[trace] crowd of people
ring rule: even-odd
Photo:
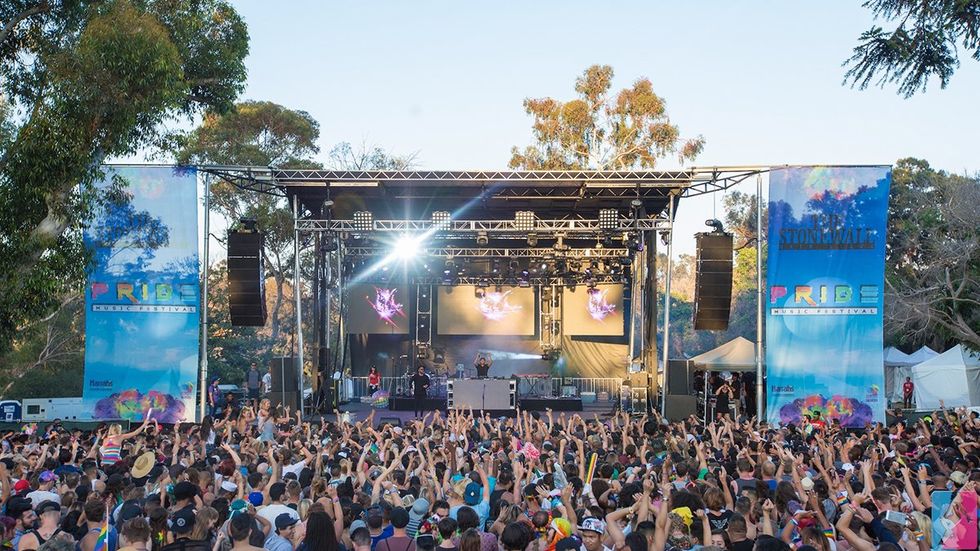
[[[980,419],[964,410],[942,410],[920,421],[849,429],[833,423],[778,427],[750,418],[721,418],[706,425],[693,417],[677,421],[617,414],[601,417],[518,411],[516,417],[496,418],[471,412],[430,413],[401,427],[377,422],[374,414],[352,423],[344,413],[313,421],[262,402],[258,410],[226,408],[223,415],[198,424],[158,425],[149,412],[144,423],[127,433],[116,423],[88,431],[66,429],[58,423],[3,435],[1,464],[3,548],[21,551],[243,551],[262,548],[272,551],[620,551],[703,550],[818,551],[896,549],[924,551],[933,547],[932,508],[941,506],[943,545],[976,544],[976,486],[980,478]],[[950,491],[951,503],[945,506],[940,491]]]

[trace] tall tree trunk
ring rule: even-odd
[[[279,341],[279,337],[281,332],[281,325],[280,314],[283,303],[283,291],[285,279],[281,273],[276,273],[274,278],[276,294],[275,300],[271,314],[271,347],[274,349],[281,349]]]

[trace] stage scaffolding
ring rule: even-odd
[[[344,315],[337,315],[341,326],[331,326],[331,318],[344,311],[345,261],[352,258],[375,258],[387,255],[395,236],[424,236],[419,253],[428,258],[510,261],[514,259],[623,262],[630,268],[632,300],[628,355],[622,359],[623,371],[610,376],[627,377],[627,367],[646,371],[653,386],[658,384],[656,249],[658,242],[667,249],[665,293],[669,298],[673,223],[682,198],[723,190],[769,171],[769,167],[710,167],[668,171],[350,171],[228,166],[200,166],[208,184],[215,177],[249,191],[285,197],[294,213],[294,240],[298,251],[313,249],[316,264],[309,285],[303,284],[298,253],[296,258],[294,288],[313,296],[313,368],[315,388],[331,380],[335,365],[344,365]],[[538,310],[549,322],[540,326],[540,340],[543,353],[559,352],[562,328],[555,318],[558,290],[565,284],[584,284],[583,278],[571,279],[543,274],[527,279],[556,300]],[[296,296],[298,373],[302,390],[305,359],[302,341],[304,315],[299,292]],[[663,301],[663,344],[670,339],[670,300]],[[484,285],[487,275],[457,277],[453,284]],[[409,283],[433,290],[439,278],[420,276]],[[431,327],[427,339],[414,334],[414,348],[421,353],[431,340]],[[595,283],[617,281],[620,275],[605,273],[591,276]],[[202,381],[206,379],[206,354],[202,355]],[[666,367],[668,346],[662,347],[662,363]],[[667,371],[664,367],[659,389],[666,385]],[[334,341],[342,350],[330,350]]]

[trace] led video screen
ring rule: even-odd
[[[346,301],[347,319],[347,332],[351,334],[409,334],[409,298],[408,287],[403,285],[361,284],[348,288]]]
[[[478,298],[475,286],[440,286],[437,297],[438,333],[442,335],[495,335],[528,336],[535,335],[535,297],[533,288],[503,287],[498,292],[494,286],[484,290]]]
[[[575,287],[574,291],[566,286],[563,292],[563,326],[564,334],[570,336],[620,336],[624,335],[623,284],[611,284],[609,285],[599,285],[592,289],[580,285]]]

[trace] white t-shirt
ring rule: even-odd
[[[282,473],[283,475],[291,473],[295,474],[298,478],[303,469],[307,466],[307,461],[304,459],[297,463],[289,465],[282,467]]]
[[[38,490],[34,490],[26,495],[26,498],[30,499],[34,508],[36,508],[42,503],[46,501],[53,501],[61,505],[61,497],[56,493],[50,491]]]
[[[262,378],[262,382],[264,389],[264,393],[271,393],[272,389],[272,377],[270,373],[266,372]]]
[[[290,514],[294,519],[299,520],[299,516],[297,511],[282,504],[271,504],[260,508],[257,512],[257,514],[268,520],[270,524],[274,527],[276,517],[284,513]]]

